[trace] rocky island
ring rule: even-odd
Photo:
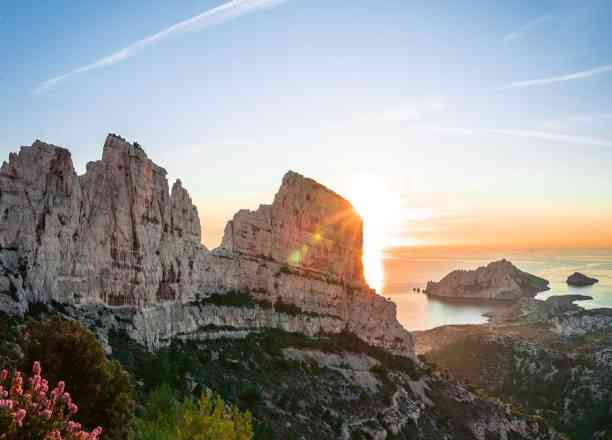
[[[599,282],[599,280],[594,278],[589,277],[579,272],[575,272],[567,278],[567,284],[576,287],[581,287],[590,286],[595,284]]]
[[[469,298],[503,300],[516,300],[523,297],[533,297],[538,293],[549,289],[547,280],[520,270],[509,261],[503,259],[488,264],[475,270],[457,270],[450,273],[438,282],[428,281],[425,291],[428,295],[450,298]]]
[[[286,174],[272,203],[254,211],[240,210],[227,225],[221,246],[211,251],[202,246],[199,214],[180,180],[169,187],[164,169],[149,159],[142,148],[116,135],[107,136],[100,161],[90,162],[82,176],[75,172],[69,150],[39,141],[12,154],[0,169],[0,321],[4,333],[0,343],[0,361],[6,365],[18,365],[23,355],[25,319],[44,321],[50,314],[78,321],[91,330],[108,355],[126,368],[140,393],[162,383],[173,384],[174,391],[190,395],[207,389],[253,413],[257,439],[454,439],[517,438],[529,440],[561,440],[560,435],[542,420],[512,413],[503,402],[478,396],[466,387],[423,365],[415,356],[413,337],[397,321],[395,304],[370,289],[362,275],[363,222],[347,200],[320,184],[291,171]]]

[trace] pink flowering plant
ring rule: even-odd
[[[97,440],[101,438],[102,429],[98,427],[90,432],[83,430],[80,424],[73,419],[78,410],[78,406],[73,402],[70,394],[66,391],[64,382],[60,380],[54,388],[50,389],[48,382],[41,375],[41,365],[37,360],[33,365],[31,378],[24,377],[20,371],[15,371],[12,375],[5,369],[0,372],[0,440]]]

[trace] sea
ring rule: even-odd
[[[429,297],[422,292],[428,280],[437,281],[452,270],[459,269],[471,270],[495,260],[506,258],[520,269],[549,280],[551,289],[536,296],[539,300],[554,295],[577,294],[591,296],[593,300],[579,301],[579,305],[587,309],[598,308],[612,308],[612,249],[583,249],[500,251],[476,249],[449,249],[431,248],[417,249],[403,248],[387,252],[383,260],[384,281],[380,290],[382,295],[391,299],[397,304],[399,322],[410,331],[425,330],[444,325],[457,324],[482,324],[489,319],[482,314],[507,307],[507,303],[476,300],[445,300]],[[566,284],[567,277],[575,272],[581,272],[588,276],[598,278],[600,283],[587,287],[571,287]]]

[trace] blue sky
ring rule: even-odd
[[[585,245],[612,245],[612,26],[612,3],[605,1],[403,1],[244,0],[224,3],[220,0],[59,2],[5,1],[0,7],[0,158],[37,138],[70,148],[78,170],[83,172],[86,161],[99,159],[105,135],[111,131],[143,145],[149,156],[167,169],[171,178],[181,177],[198,205],[208,246],[217,245],[225,221],[237,210],[269,202],[288,168],[315,178],[351,198],[362,175],[401,197],[402,214],[385,244]]]

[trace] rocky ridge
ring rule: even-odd
[[[77,310],[95,309],[101,320],[111,326],[100,331],[107,334],[116,321],[150,349],[170,343],[173,337],[199,337],[212,322],[239,330],[268,327],[311,333],[333,333],[347,329],[369,343],[406,356],[414,356],[412,338],[396,320],[396,306],[370,289],[364,279],[362,264],[362,222],[348,201],[318,183],[293,172],[287,173],[272,205],[263,205],[255,212],[240,210],[227,225],[221,247],[209,252],[201,243],[201,227],[197,210],[179,180],[169,189],[165,170],[149,159],[139,144],[131,144],[115,134],[107,136],[101,160],[88,163],[84,175],[76,175],[69,150],[38,141],[11,154],[0,170],[0,310],[12,314],[23,314],[32,303],[50,303]],[[246,307],[214,307],[206,302],[210,297],[244,292],[254,301]]]
[[[448,274],[438,282],[428,281],[425,291],[428,295],[452,298],[473,298],[503,300],[516,300],[522,297],[533,297],[539,292],[548,290],[548,281],[518,269],[510,261],[504,260],[492,262],[485,266],[472,271],[456,270]]]

